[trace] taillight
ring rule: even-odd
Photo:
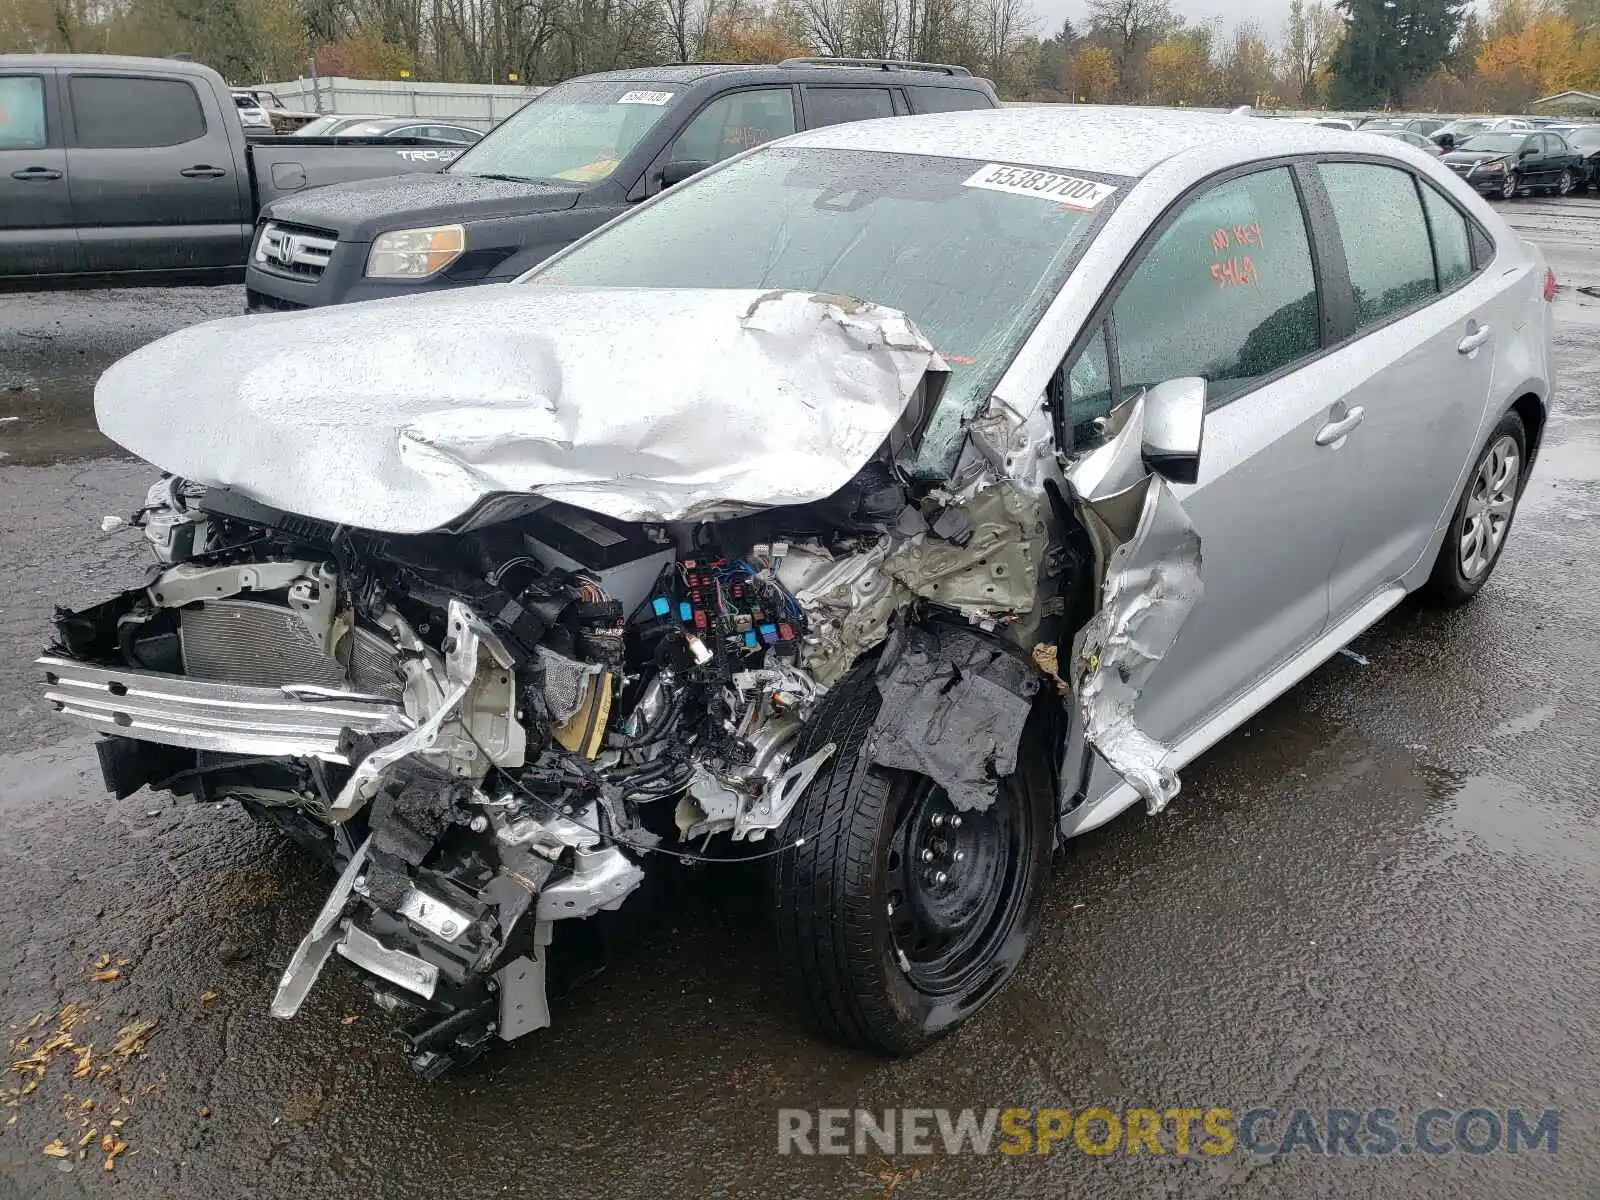
[[[1550,302],[1555,298],[1558,289],[1557,280],[1552,269],[1547,267],[1544,283],[1543,297],[1545,301]]]

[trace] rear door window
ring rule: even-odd
[[[1413,177],[1404,170],[1370,163],[1322,163],[1319,168],[1326,186],[1343,245],[1354,295],[1356,328],[1367,327],[1438,292],[1428,228]]]
[[[1260,379],[1320,350],[1319,307],[1308,236],[1298,193],[1288,168],[1273,168],[1221,183],[1192,200],[1165,231],[1128,280],[1112,307],[1121,396],[1177,377],[1202,376],[1208,381],[1208,398],[1215,404],[1245,391]],[[1075,405],[1074,420],[1097,414],[1081,413]]]
[[[806,87],[805,92],[806,121],[808,128],[813,128],[868,119],[894,116],[894,107],[888,88]]]
[[[202,137],[207,129],[198,94],[189,82],[182,80],[93,75],[73,75],[68,84],[77,146],[88,149],[150,148],[179,145]]]
[[[796,127],[792,90],[787,87],[742,91],[728,94],[711,101],[686,127],[673,146],[671,161],[698,161],[715,164],[744,150],[795,132]]]
[[[46,122],[43,78],[33,75],[0,76],[0,150],[37,149],[46,146]]]
[[[1423,185],[1422,192],[1427,219],[1432,236],[1440,290],[1448,289],[1473,273],[1471,248],[1467,220],[1459,210],[1430,185]]]
[[[909,97],[912,111],[919,114],[984,109],[992,107],[987,95],[976,89],[969,89],[920,85],[908,85],[905,90]]]

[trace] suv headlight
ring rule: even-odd
[[[364,273],[369,278],[390,279],[419,279],[433,276],[451,264],[462,254],[465,244],[464,227],[458,224],[387,232],[377,236],[373,241]]]

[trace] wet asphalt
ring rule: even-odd
[[[89,394],[98,371],[137,345],[192,322],[240,310],[238,288],[0,298],[0,1023],[22,1059],[67,1018],[76,1052],[56,1052],[36,1089],[15,1073],[0,1082],[0,1197],[845,1196],[1594,1196],[1600,1193],[1600,586],[1600,302],[1577,289],[1600,284],[1600,200],[1516,201],[1511,219],[1544,248],[1559,277],[1559,408],[1499,570],[1475,604],[1443,616],[1407,603],[1355,644],[1367,665],[1339,656],[1187,770],[1181,797],[1156,820],[1136,812],[1068,846],[1058,859],[1038,944],[1012,987],[967,1027],[912,1062],[890,1062],[832,1047],[801,1025],[778,985],[759,882],[740,873],[685,879],[618,936],[607,971],[554,999],[555,1025],[431,1086],[415,1081],[394,1048],[389,1020],[342,971],[330,969],[295,1023],[272,1021],[266,1000],[331,881],[293,846],[255,827],[237,807],[184,807],[145,792],[118,803],[103,795],[89,742],[41,711],[31,667],[53,605],[120,589],[143,558],[125,535],[100,534],[100,515],[132,511],[151,475],[94,432]],[[1561,1110],[1557,1152],[1364,1158],[1208,1156],[793,1157],[776,1154],[778,1107],[1090,1106],[1155,1107]],[[107,1172],[105,1133],[125,1146]]]

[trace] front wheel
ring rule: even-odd
[[[1505,200],[1513,200],[1518,192],[1518,181],[1515,174],[1508,171],[1501,185],[1500,192],[1500,197]]]
[[[881,703],[870,662],[859,665],[831,691],[803,736],[797,759],[830,740],[838,749],[799,801],[781,834],[786,843],[802,837],[805,844],[775,860],[773,887],[779,949],[792,990],[823,1032],[847,1044],[896,1056],[912,1054],[954,1028],[999,992],[1023,959],[1037,921],[1054,837],[1048,756],[1036,739],[1025,733],[1017,772],[1000,783],[996,803],[984,811],[957,812],[942,789],[924,775],[869,766],[863,749]]]
[[[1423,592],[1436,603],[1448,607],[1464,604],[1478,593],[1496,566],[1514,517],[1525,473],[1527,437],[1521,418],[1514,412],[1504,416],[1489,437],[1488,442],[1473,469]]]

